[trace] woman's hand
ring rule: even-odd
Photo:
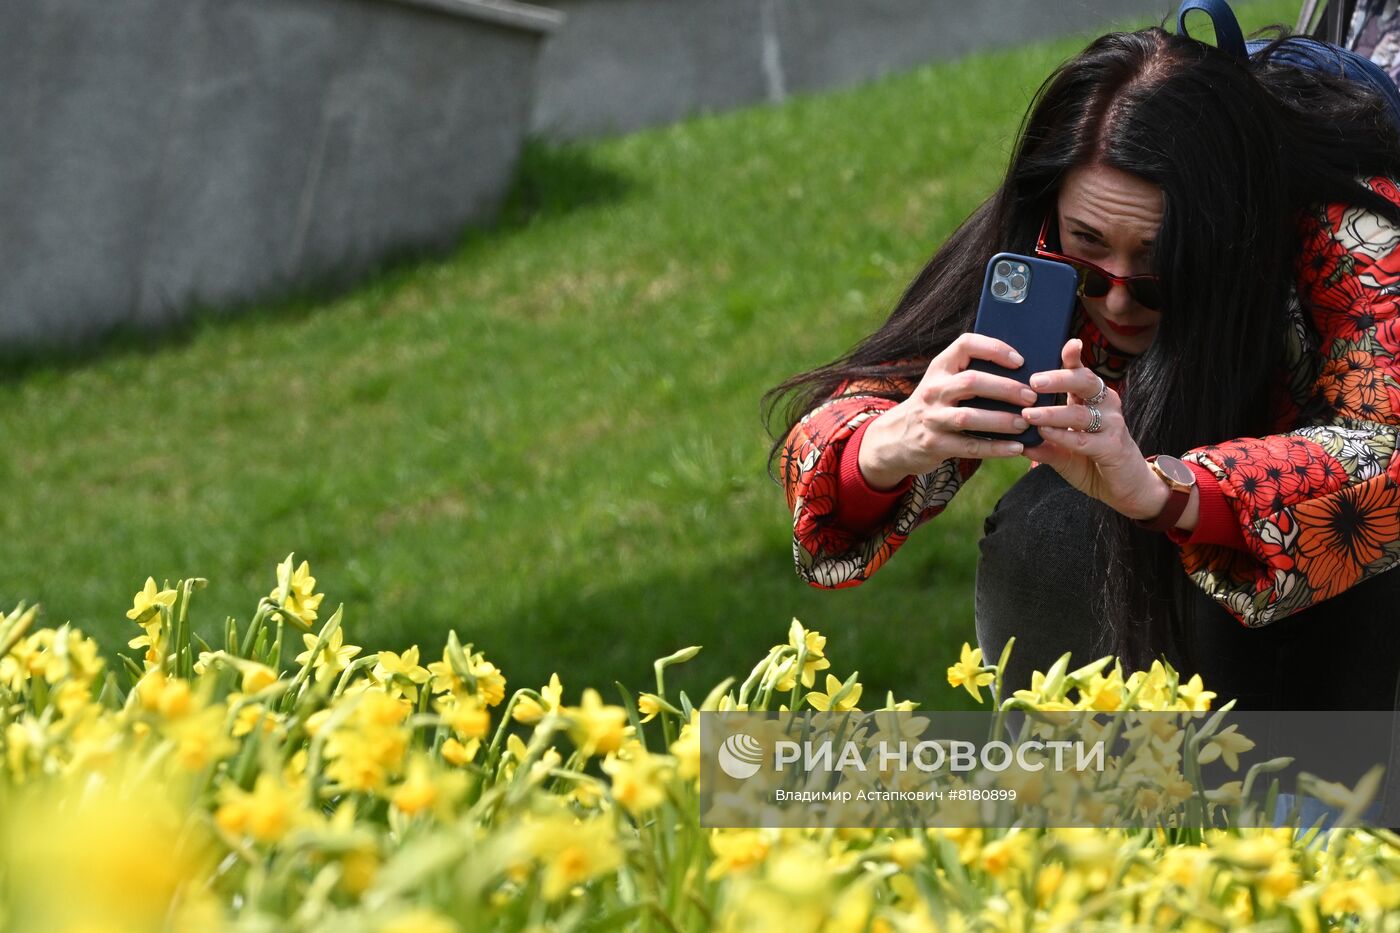
[[[859,450],[859,467],[867,482],[876,489],[894,489],[907,475],[931,472],[950,457],[978,458],[1006,458],[1019,455],[1023,449],[1019,441],[978,439],[961,433],[968,430],[1012,434],[1023,432],[1029,424],[1014,412],[997,412],[957,405],[960,401],[976,397],[1003,400],[1017,406],[1035,402],[1036,394],[1014,379],[967,369],[973,359],[983,359],[1015,370],[1025,361],[1009,344],[991,337],[970,333],[961,335],[931,361],[922,380],[908,398],[879,415],[867,429]]]
[[[1082,341],[1071,338],[1062,349],[1063,369],[1034,374],[1029,383],[1041,393],[1067,393],[1067,405],[1024,408],[1022,414],[1035,426],[1046,442],[1025,452],[1026,457],[1054,468],[1069,484],[1132,519],[1148,519],[1160,513],[1169,491],[1148,465],[1140,449],[1125,426],[1119,395],[1108,388],[1103,399],[1092,406],[1100,412],[1100,429],[1094,433],[1087,432],[1093,418],[1086,401],[1100,390],[1102,380],[1082,363]]]

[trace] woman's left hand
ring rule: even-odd
[[[1104,398],[1092,406],[1100,412],[1099,431],[1088,433],[1093,417],[1086,400],[1095,395],[1103,384],[1100,378],[1082,363],[1082,341],[1071,338],[1062,349],[1063,368],[1034,374],[1029,384],[1037,393],[1067,393],[1067,405],[1024,408],[1022,414],[1044,437],[1044,444],[1026,448],[1022,456],[1054,468],[1069,484],[1131,518],[1149,518],[1160,513],[1165,486],[1152,471],[1126,427],[1118,394],[1111,388],[1106,389]]]

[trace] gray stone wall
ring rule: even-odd
[[[539,0],[566,13],[569,23],[547,41],[540,62],[539,88],[531,127],[537,134],[557,140],[602,136],[672,121],[697,113],[784,99],[787,95],[848,85],[969,52],[1079,32],[1105,29],[1124,21],[1164,17],[1179,5],[1175,0],[833,0]]]
[[[544,34],[560,22],[559,14],[495,0],[9,0],[0,6],[0,234],[0,350],[76,343],[119,324],[159,325],[202,305],[219,307],[244,303],[306,283],[350,280],[394,253],[451,245],[466,223],[490,218],[507,188],[530,113],[537,53]]]

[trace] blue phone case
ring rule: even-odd
[[[988,262],[974,329],[976,333],[996,338],[1014,347],[1026,361],[1021,367],[1014,370],[983,360],[973,360],[968,368],[1011,378],[1026,384],[1033,373],[1062,368],[1061,351],[1068,337],[1076,300],[1078,280],[1074,267],[1057,261],[1011,253],[999,253]],[[1015,303],[996,298],[991,292],[994,267],[1002,260],[1018,261],[1030,266],[1030,279],[1024,300]],[[1027,447],[1038,446],[1043,440],[1033,425],[1019,434],[967,431],[970,436],[1003,440],[1017,440]],[[1025,407],[1002,401],[977,397],[959,402],[963,406],[1016,413]],[[1039,393],[1036,406],[1053,405],[1055,394]]]

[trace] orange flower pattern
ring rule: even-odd
[[[1400,562],[1400,458],[1395,457],[1400,410],[1400,228],[1373,212],[1340,203],[1319,207],[1303,216],[1296,284],[1285,315],[1288,335],[1275,402],[1275,434],[1203,447],[1182,456],[1212,471],[1240,522],[1247,551],[1207,544],[1182,546],[1182,565],[1192,580],[1246,626],[1262,626],[1331,597]],[[782,450],[783,476],[793,523],[793,549],[797,573],[813,587],[841,588],[859,585],[891,558],[915,528],[940,513],[981,461],[955,458],[916,478],[886,521],[863,535],[833,525],[843,443],[866,421],[897,403],[867,393],[891,389],[906,398],[915,385],[907,380],[857,380],[846,383],[793,427]],[[1128,363],[1081,312],[1074,327],[1085,343],[1084,362],[1117,389]],[[1369,189],[1400,206],[1400,187],[1390,178],[1363,179]]]
[[[878,570],[906,540],[914,528],[941,512],[961,485],[980,466],[980,460],[948,460],[931,473],[917,476],[897,509],[875,534],[859,536],[830,522],[835,509],[841,451],[845,442],[862,424],[897,403],[861,392],[883,391],[888,384],[867,379],[842,384],[831,399],[803,417],[793,429],[780,457],[789,507],[794,515],[794,557],[798,573],[814,587],[837,589],[856,586]],[[902,381],[897,390],[907,397],[914,385]]]

